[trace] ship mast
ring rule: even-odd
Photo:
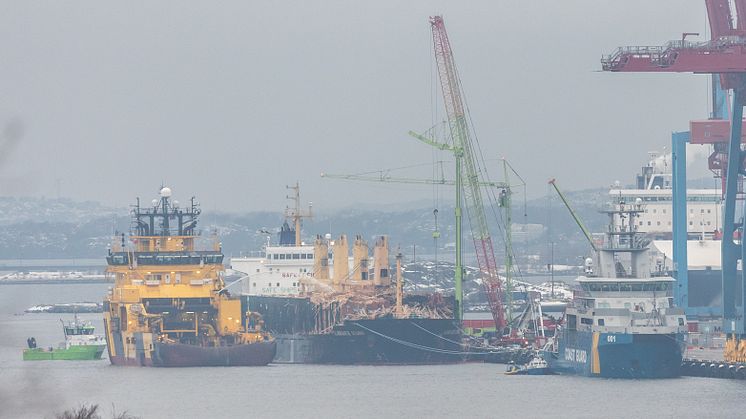
[[[285,217],[293,220],[295,232],[295,246],[301,246],[301,220],[304,218],[312,218],[312,206],[309,202],[309,207],[307,212],[303,212],[300,207],[300,199],[299,184],[297,181],[294,186],[286,186],[287,189],[293,190],[293,195],[286,196],[286,198],[294,202],[293,208],[287,207],[285,211]]]

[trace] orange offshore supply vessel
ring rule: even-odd
[[[138,201],[132,212],[131,234],[129,238],[122,234],[116,237],[107,257],[107,274],[113,276],[115,283],[104,302],[104,325],[110,361],[115,365],[178,367],[191,366],[251,366],[268,364],[275,356],[276,342],[264,329],[260,314],[250,312],[242,308],[241,299],[233,296],[225,289],[223,255],[217,238],[200,237],[196,229],[200,210],[193,197],[188,207],[180,208],[178,202],[171,199],[171,189],[162,186],[159,199],[154,199],[151,206],[143,208]]]

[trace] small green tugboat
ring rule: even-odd
[[[102,336],[94,335],[94,327],[88,322],[83,323],[79,321],[76,314],[74,321],[66,324],[61,320],[65,337],[65,342],[60,344],[58,348],[50,347],[46,349],[37,347],[36,340],[32,337],[27,339],[28,349],[23,350],[23,361],[58,360],[94,360],[101,359],[104,350],[106,346],[105,340]]]

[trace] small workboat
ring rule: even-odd
[[[65,342],[60,344],[58,348],[51,347],[47,348],[41,348],[37,347],[36,339],[33,337],[27,339],[28,348],[23,351],[23,361],[56,360],[94,360],[101,359],[104,350],[106,346],[105,339],[101,336],[94,334],[94,327],[88,322],[81,322],[76,315],[73,321],[66,324],[61,320],[65,338]]]
[[[508,364],[505,374],[508,375],[553,375],[555,374],[548,365],[542,356],[536,355],[526,364],[522,366],[519,366],[512,362]]]

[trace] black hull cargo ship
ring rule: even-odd
[[[466,352],[461,344],[461,332],[458,322],[452,319],[382,317],[373,319],[343,320],[330,325],[328,321],[338,315],[341,307],[333,305],[327,308],[312,303],[310,298],[291,297],[245,296],[245,303],[250,310],[260,313],[266,321],[265,327],[273,334],[277,343],[277,351],[274,362],[281,363],[350,364],[438,364],[464,362]]]
[[[240,257],[231,259],[231,269],[244,274],[242,311],[260,313],[265,323],[265,329],[271,332],[277,343],[276,363],[361,364],[428,364],[461,362],[464,358],[459,323],[453,319],[455,300],[436,293],[426,295],[404,295],[402,291],[402,254],[397,254],[395,270],[390,265],[388,236],[377,236],[371,249],[360,235],[349,243],[345,234],[332,239],[331,235],[317,236],[310,243],[300,240],[301,218],[311,215],[300,208],[299,186],[295,185],[295,207],[285,211],[286,219],[279,233],[279,244],[266,244],[260,257]]]

